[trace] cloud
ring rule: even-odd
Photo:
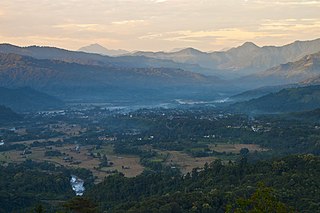
[[[225,40],[237,38],[237,40],[251,40],[255,39],[259,37],[267,36],[271,36],[270,33],[259,31],[248,31],[244,29],[234,28],[227,28],[225,29],[214,30],[208,31],[193,31],[189,30],[183,31],[178,31],[168,32],[161,34],[151,34],[144,36],[140,37],[140,39],[153,39],[157,40],[159,39],[169,41],[174,41],[195,42],[201,42],[205,39],[206,40],[210,39],[215,40]],[[285,34],[273,34],[272,37],[280,37],[284,35]]]
[[[289,5],[296,6],[304,6],[302,5],[311,6],[320,6],[320,1],[314,0],[301,0],[299,1],[285,0],[280,1],[276,0],[271,0],[267,1],[261,0],[255,0],[257,1],[252,1],[253,3],[262,4],[272,4],[284,6],[291,6]]]
[[[142,40],[145,39],[149,39],[150,40],[160,38],[164,36],[164,34],[162,33],[153,34],[151,33],[146,34],[148,35],[144,35],[137,38]]]
[[[320,1],[277,1],[276,4],[281,5],[320,5]]]
[[[161,3],[168,2],[168,0],[150,0],[153,2],[157,3]]]
[[[320,19],[283,19],[277,20],[267,19],[265,20],[264,20],[260,27],[260,30],[269,31],[285,31],[293,33],[297,33],[302,30],[307,31],[314,30],[318,30],[320,34]]]
[[[130,25],[132,26],[142,24],[147,24],[147,21],[145,20],[139,19],[141,20],[130,20],[116,21],[112,22],[112,24],[117,25]]]
[[[100,31],[98,30],[102,28],[102,26],[98,24],[61,24],[57,25],[53,25],[53,28],[58,28],[70,30],[78,30],[95,31]]]
[[[84,0],[31,0],[27,1],[19,0],[0,0],[0,23],[1,29],[0,34],[3,40],[25,44],[29,42],[50,43],[75,49],[82,45],[93,43],[100,43],[111,48],[123,48],[131,50],[144,49],[152,50],[171,49],[178,46],[191,46],[205,50],[214,50],[232,46],[244,41],[262,42],[260,44],[288,43],[295,39],[304,40],[319,37],[320,33],[319,23],[320,19],[319,9],[320,5],[320,0],[200,0],[196,1],[192,0],[94,0],[90,1]],[[26,38],[25,43],[22,38]]]

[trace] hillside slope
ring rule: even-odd
[[[13,54],[0,54],[0,86],[5,87],[31,87],[66,99],[75,98],[83,98],[85,95],[87,98],[102,97],[112,99],[121,98],[132,98],[142,96],[158,96],[167,90],[179,93],[191,94],[193,88],[208,89],[224,84],[220,80],[213,77],[208,77],[179,69],[161,68],[130,68],[109,66],[109,67],[90,65],[86,65],[61,61],[43,59],[41,60],[30,57]],[[184,89],[189,87],[189,91]]]
[[[14,121],[21,119],[21,117],[19,115],[14,112],[9,108],[2,105],[0,105],[0,123],[2,123]]]
[[[60,108],[64,106],[64,103],[60,100],[54,97],[49,95],[42,92],[37,91],[28,87],[13,89],[6,88],[2,87],[0,87],[0,105],[3,105],[11,108],[16,111],[34,111]]]
[[[148,58],[143,56],[126,56],[112,57],[104,55],[83,52],[71,51],[63,49],[52,47],[43,47],[37,46],[21,47],[9,44],[0,44],[0,53],[6,54],[10,54],[10,53],[24,56],[28,56],[32,57],[36,59],[40,59],[57,60],[71,63],[75,63],[85,65],[91,65],[107,67],[130,68],[164,68],[181,69],[198,73],[211,73],[211,70],[203,68],[201,66],[194,64],[187,64],[174,62],[171,60],[161,60],[152,58]]]
[[[247,84],[263,86],[279,85],[299,83],[304,81],[318,77],[320,74],[320,51],[314,54],[308,55],[297,61],[284,64],[277,66],[257,74],[247,76],[240,79],[239,81],[244,82]]]
[[[231,105],[231,109],[242,112],[251,113],[267,113],[290,112],[294,112],[312,110],[320,107],[320,85],[312,86],[293,88],[284,89],[276,93],[272,93],[261,97],[256,99],[253,99],[248,101],[236,103]]]

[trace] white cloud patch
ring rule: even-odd
[[[112,24],[117,25],[129,25],[133,26],[131,25],[147,24],[147,21],[143,20],[124,20],[122,21],[116,21],[112,22]]]
[[[60,24],[58,25],[53,25],[54,28],[60,28],[70,30],[83,30],[94,31],[98,31],[101,26],[102,25],[96,24]]]
[[[302,0],[298,1],[286,0],[277,1],[279,0],[268,0],[270,1],[262,0],[253,0],[252,3],[265,4],[273,4],[283,6],[304,6],[302,5],[311,6],[320,6],[320,1],[314,0]]]
[[[276,4],[281,5],[320,5],[320,1],[277,1]]]
[[[159,3],[163,3],[169,1],[167,0],[151,0],[152,2]]]
[[[277,20],[267,19],[265,20],[264,20],[260,27],[261,30],[270,31],[285,31],[290,32],[293,34],[294,32],[297,33],[301,30],[311,30],[318,29],[319,33],[320,31],[320,19],[287,19]]]
[[[268,36],[270,36],[270,33],[259,31],[248,31],[244,29],[232,28],[225,28],[227,29],[223,29],[208,31],[188,31],[190,30],[182,31],[178,31],[168,32],[161,34],[151,34],[144,36],[140,37],[140,39],[153,39],[157,40],[160,39],[168,41],[180,41],[197,42],[201,42],[203,38],[215,40],[225,40],[237,38],[237,40],[251,40],[255,39],[259,37]],[[283,36],[283,34],[274,34],[273,37],[279,37]]]

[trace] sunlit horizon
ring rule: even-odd
[[[84,46],[97,43],[109,49],[122,49],[130,51],[171,51],[176,48],[180,49],[190,47],[206,52],[223,50],[241,45],[246,42],[252,42],[259,46],[281,46],[297,41],[313,40],[320,37],[320,1],[308,0],[301,1],[293,0],[272,1],[260,0],[228,0],[224,1],[210,0],[195,1],[187,0],[96,0],[88,2],[84,0],[61,0],[53,1],[45,0],[40,2],[35,0],[26,1],[16,0],[3,0],[0,4],[0,22],[1,26],[0,43],[8,43],[20,46],[52,46],[72,50],[77,50]]]

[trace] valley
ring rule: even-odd
[[[320,0],[234,0],[230,1],[208,0],[68,0],[42,1],[0,0],[0,213],[318,213],[320,209]]]
[[[225,212],[229,208],[237,209],[239,199],[253,195],[261,190],[274,190],[278,200],[273,200],[289,212],[293,209],[312,211],[318,207],[313,204],[319,202],[316,190],[318,170],[309,170],[319,165],[319,110],[320,106],[318,78],[320,74],[318,63],[318,53],[308,54],[317,50],[318,39],[313,41],[298,42],[282,47],[282,65],[273,66],[276,62],[259,64],[240,62],[255,53],[257,58],[267,55],[270,60],[274,57],[274,47],[259,47],[250,42],[224,52],[205,53],[190,48],[171,53],[149,53],[139,52],[113,57],[85,52],[80,52],[48,47],[20,47],[6,44],[0,46],[0,170],[5,175],[0,177],[3,193],[0,197],[0,206],[9,212],[31,211],[39,204],[50,212],[65,211],[70,202],[90,203],[99,212],[149,212],[150,205],[156,207],[151,211],[157,213],[160,208],[181,209],[177,212],[188,212],[196,208],[201,212]],[[84,184],[83,197],[76,196],[70,185],[70,177],[77,177],[79,182]],[[214,66],[207,61],[216,56],[225,62]],[[298,43],[301,48],[288,55],[288,48],[294,51]],[[305,203],[298,201],[300,194],[304,194]],[[299,168],[291,161],[300,162],[303,167]],[[32,184],[27,181],[31,178],[35,180]],[[38,189],[33,184],[42,185]],[[306,169],[309,176],[305,177]]]
[[[250,163],[248,167],[262,161],[268,162],[272,159],[288,156],[303,156],[307,153],[317,156],[320,152],[318,144],[320,127],[318,111],[311,111],[299,114],[263,115],[250,116],[217,109],[207,106],[183,106],[166,109],[157,107],[146,109],[123,111],[106,109],[102,106],[92,106],[77,110],[73,107],[60,113],[29,113],[24,115],[24,120],[17,122],[10,122],[3,126],[0,133],[5,145],[0,146],[0,157],[1,167],[9,169],[14,165],[23,168],[27,166],[28,171],[42,171],[41,175],[48,174],[65,174],[62,179],[66,184],[69,180],[68,173],[74,174],[85,181],[86,190],[85,195],[93,199],[98,199],[99,193],[107,187],[116,187],[114,181],[123,181],[125,186],[127,181],[134,181],[133,188],[143,179],[150,181],[157,178],[163,178],[164,182],[158,181],[153,187],[160,187],[156,184],[170,184],[169,178],[182,176],[188,182],[188,178],[205,175],[218,164],[225,167],[240,165],[241,159],[247,159]],[[43,205],[47,208],[58,208],[61,201],[72,197],[72,192],[63,191],[63,196],[52,194]],[[125,202],[115,197],[118,192],[114,194],[110,188],[106,196],[117,201],[111,205],[100,199],[100,204],[113,211]],[[138,202],[134,195],[130,201]],[[123,188],[121,192],[126,193],[128,189]],[[311,115],[315,120],[308,120]],[[197,186],[201,188],[207,185]],[[161,195],[160,191],[155,193]],[[315,198],[309,201],[314,202]]]

